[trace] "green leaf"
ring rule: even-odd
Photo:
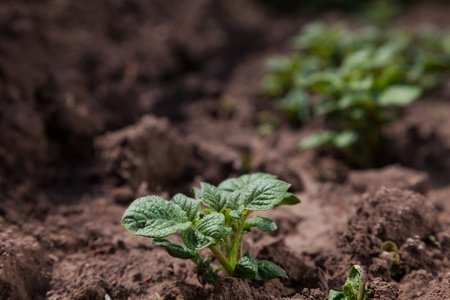
[[[255,227],[261,230],[262,231],[273,231],[277,229],[277,224],[276,226],[275,222],[270,219],[258,216],[255,216],[245,222],[244,227]]]
[[[194,194],[194,198],[197,200],[201,202],[202,198],[201,197],[201,189],[197,188],[194,187],[192,190],[192,191]]]
[[[374,83],[374,79],[372,74],[370,74],[361,79],[352,81],[349,82],[349,88],[354,91],[369,91],[372,87]]]
[[[196,225],[196,229],[200,232],[206,236],[212,237],[216,240],[220,239],[224,233],[225,217],[224,215],[220,213],[212,212],[212,213],[206,216],[199,220],[198,224]]]
[[[239,211],[235,210],[231,210],[230,212],[230,216],[235,219],[240,219],[242,217],[242,213]]]
[[[241,176],[237,178],[231,178],[224,181],[219,184],[219,189],[230,192],[233,192],[242,189],[249,184],[255,181],[262,179],[274,179],[278,178],[274,175],[260,172],[259,173],[247,174]]]
[[[349,285],[345,285],[343,286],[342,287],[343,291],[342,292],[346,299],[353,300],[357,300],[357,296],[354,292],[353,288]]]
[[[248,251],[244,255],[238,262],[235,269],[235,276],[240,278],[249,279],[253,279],[256,277],[258,270],[258,264],[256,260],[252,254]]]
[[[236,211],[238,212],[243,210],[242,203],[240,202],[241,190],[237,190],[233,192],[223,192],[226,199],[226,207],[234,211]]]
[[[329,291],[328,300],[346,300],[348,299],[344,296],[343,292],[332,290]]]
[[[277,206],[286,205],[294,205],[302,202],[301,201],[301,200],[293,194],[289,192],[288,191],[285,195],[283,200],[277,204]]]
[[[367,280],[367,276],[364,270],[358,265],[353,265],[349,273],[345,283],[342,287],[344,296],[349,300],[363,300],[367,299],[372,290],[365,290],[365,285]]]
[[[311,135],[305,138],[301,141],[299,145],[299,149],[302,151],[308,149],[318,147],[318,146],[331,145],[336,133],[332,131],[324,131],[319,133]]]
[[[125,212],[122,218],[121,223],[123,227],[135,235],[154,238],[160,238],[168,236],[174,233],[178,230],[185,230],[191,226],[186,214],[181,207],[174,203],[169,202],[158,196],[147,196],[135,200],[130,205]]]
[[[193,250],[200,250],[205,248],[221,239],[223,235],[229,233],[230,229],[225,227],[225,217],[222,213],[213,212],[201,218],[195,228],[190,228],[182,232],[182,238],[184,242],[187,247]]]
[[[202,203],[203,203],[208,206],[212,209],[217,212],[219,212],[225,207],[226,201],[226,195],[218,188],[210,184],[202,182],[201,185],[201,195]]]
[[[336,148],[340,149],[347,148],[353,145],[358,139],[358,134],[353,131],[349,130],[343,130],[345,131],[337,132],[333,140],[333,144]]]
[[[198,256],[197,252],[190,249],[182,245],[170,240],[159,238],[156,238],[152,239],[152,244],[166,248],[168,254],[172,256],[173,257],[184,259],[190,259],[194,258]]]
[[[345,296],[351,299],[353,298],[351,298],[354,293],[354,290],[357,294],[359,291],[360,285],[361,267],[357,265],[353,265],[349,273],[345,283],[343,287],[343,292]]]
[[[191,222],[195,223],[199,214],[201,209],[200,205],[200,201],[193,199],[182,194],[177,194],[172,198],[172,202],[178,205],[182,208],[182,210],[186,212],[188,218]]]
[[[271,209],[272,208],[284,199],[284,196],[291,185],[281,180],[273,179],[261,179],[251,183],[246,186],[242,192],[241,197],[241,203],[243,203],[245,209],[250,210],[258,210],[262,211]]]
[[[292,117],[297,119],[303,122],[310,118],[310,111],[309,94],[305,90],[301,89],[296,89],[291,91],[284,97],[277,100],[277,108],[288,113]]]
[[[386,241],[382,244],[381,249],[383,251],[398,253],[398,248],[396,244],[392,241]]]
[[[373,53],[372,49],[361,49],[361,50],[353,52],[346,56],[344,61],[343,64],[342,68],[356,70],[361,70],[367,69],[371,62],[371,57]]]
[[[258,266],[258,270],[257,274],[255,278],[257,280],[264,281],[275,278],[280,277],[288,278],[288,276],[284,270],[282,268],[275,264],[269,261],[264,260],[260,260],[258,261],[257,262]]]
[[[417,86],[405,85],[394,85],[396,86],[391,86],[384,90],[379,96],[378,100],[378,104],[383,107],[388,106],[405,106],[418,99],[422,92],[421,88]]]
[[[189,228],[181,233],[183,241],[188,248],[197,251],[206,248],[210,245],[215,243],[215,240],[211,237],[206,236],[202,234],[193,228]]]

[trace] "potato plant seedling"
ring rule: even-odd
[[[306,27],[300,35],[294,38],[292,43],[295,53],[289,56],[275,57],[268,60],[268,72],[263,79],[263,87],[267,95],[276,99],[277,107],[286,112],[297,122],[301,123],[314,116],[324,116],[326,129],[301,141],[300,150],[320,146],[327,146],[340,150],[356,167],[365,167],[379,164],[379,153],[387,141],[383,131],[388,123],[393,122],[401,116],[403,108],[419,98],[423,92],[439,85],[442,81],[444,71],[450,69],[450,36],[428,27],[414,32],[384,30],[370,26],[353,31],[343,24],[328,26],[321,23],[315,23]]]
[[[282,268],[267,260],[256,260],[249,250],[243,254],[243,236],[254,228],[264,231],[272,231],[277,229],[276,224],[270,219],[259,216],[249,217],[253,211],[266,211],[278,205],[291,205],[300,203],[299,199],[288,191],[290,184],[277,179],[276,176],[264,173],[256,173],[226,180],[216,186],[206,183],[201,183],[200,188],[194,188],[194,198],[179,194],[175,195],[170,202],[158,196],[148,196],[137,199],[131,203],[123,215],[121,223],[124,228],[136,235],[151,238],[152,243],[165,248],[169,255],[178,258],[191,260],[195,263],[200,283],[218,284],[220,268],[214,269],[211,264],[213,258],[200,256],[200,251],[209,248],[229,276],[263,281],[279,277],[287,277],[286,273]],[[181,230],[181,237],[184,245],[165,238]]]
[[[373,290],[366,289],[367,275],[365,271],[358,265],[354,265],[351,269],[345,283],[342,287],[342,291],[329,290],[328,300],[364,300],[368,299],[370,294]]]

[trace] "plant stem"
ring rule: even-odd
[[[242,217],[239,221],[236,230],[232,243],[232,248],[230,252],[229,254],[228,252],[228,257],[233,268],[235,267],[239,258],[238,257],[238,252],[241,257],[242,247],[242,232],[243,226],[247,218],[249,213],[248,211],[244,211]]]
[[[210,245],[208,248],[210,249],[222,265],[225,269],[228,275],[232,277],[234,274],[234,265],[232,265],[224,255],[220,249],[215,245]]]
[[[230,262],[233,266],[233,267],[236,266],[237,262],[237,255],[239,248],[240,244],[239,242],[241,238],[242,225],[240,223],[237,229],[232,244],[232,248],[229,254],[228,255]]]
[[[238,245],[239,243],[239,249],[237,259],[238,262],[242,257],[243,255],[243,237],[241,233],[241,235]]]

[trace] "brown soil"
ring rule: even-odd
[[[298,129],[291,128],[280,116],[278,130],[267,136],[260,136],[256,128],[267,115],[279,116],[261,93],[259,85],[264,60],[270,53],[283,50],[284,43],[302,25],[313,20],[334,21],[343,16],[336,11],[318,15],[302,10],[290,15],[277,14],[252,1],[238,0],[221,1],[105,0],[58,1],[52,0],[5,0],[0,2],[0,299],[156,299],[156,292],[164,299],[326,299],[329,289],[340,289],[351,266],[358,263],[369,273],[369,287],[373,289],[372,299],[450,299],[450,94],[447,86],[412,105],[401,120],[390,127],[392,164],[380,169],[354,170],[335,158],[312,151],[298,154],[295,149],[300,139],[321,126],[314,120]],[[214,183],[250,170],[273,173],[292,184],[291,190],[303,200],[296,207],[281,207],[268,214],[279,226],[274,233],[251,232],[245,242],[255,256],[275,262],[287,271],[290,279],[276,279],[263,283],[223,277],[218,288],[200,285],[191,262],[172,258],[162,249],[152,246],[146,239],[133,236],[120,227],[120,219],[127,205],[138,196],[152,194],[168,197],[178,192],[187,193],[202,180]],[[449,28],[450,5],[427,3],[403,12],[398,25],[411,25],[424,20]],[[389,271],[393,259],[379,248],[387,239],[397,244],[402,262],[399,272],[392,277]]]

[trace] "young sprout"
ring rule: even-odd
[[[391,255],[392,259],[390,267],[390,273],[391,277],[392,277],[400,273],[400,268],[402,261],[401,262],[399,251],[397,246],[394,242],[390,241],[386,241],[382,244],[381,249],[381,251],[383,251],[387,252]]]
[[[342,287],[342,291],[329,290],[328,300],[367,300],[371,292],[371,289],[366,289],[367,275],[365,271],[358,265],[354,265],[351,269],[345,283]]]

